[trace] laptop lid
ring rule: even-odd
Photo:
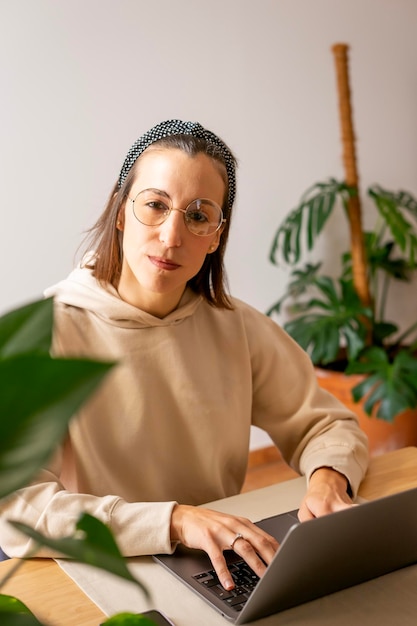
[[[417,488],[410,490],[352,507],[339,512],[302,523],[297,523],[294,512],[273,517],[256,523],[280,541],[280,547],[275,557],[258,583],[242,611],[238,614],[208,589],[197,582],[194,575],[212,568],[206,553],[181,547],[172,555],[158,555],[154,558],[230,620],[238,625],[267,616],[382,575],[417,562]],[[233,552],[226,552],[227,560],[231,563],[241,558]]]

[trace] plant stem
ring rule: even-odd
[[[355,289],[364,306],[371,306],[371,298],[367,273],[367,262],[363,232],[357,168],[356,163],[355,141],[349,83],[348,64],[347,52],[349,47],[345,44],[335,44],[332,48],[335,60],[339,101],[339,108],[343,150],[343,159],[345,171],[345,182],[350,186],[356,189],[356,194],[348,198],[348,219],[350,227],[351,250],[353,278]]]
[[[417,330],[417,322],[416,322],[400,335],[397,340],[398,344],[402,344],[403,343],[405,338],[415,330]],[[413,349],[416,342],[414,342],[414,344],[409,348]]]
[[[388,275],[386,275],[381,279],[382,285],[381,296],[380,298],[379,309],[377,321],[384,320],[385,318],[385,312],[388,295],[388,290],[390,283],[390,279]]]

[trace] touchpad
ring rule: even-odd
[[[275,538],[280,543],[281,543],[291,527],[300,523],[297,514],[298,510],[294,510],[286,513],[276,515],[256,522],[256,525]]]

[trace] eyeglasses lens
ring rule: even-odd
[[[208,200],[197,199],[188,206],[185,213],[185,221],[188,228],[192,233],[202,236],[206,236],[212,234],[217,231],[221,223],[222,215],[220,208],[214,203]]]
[[[185,223],[189,231],[200,236],[207,236],[216,232],[222,223],[222,212],[219,206],[213,201],[206,199],[196,199],[183,211]],[[147,189],[139,193],[133,201],[133,210],[136,217],[142,224],[150,226],[160,225],[166,220],[172,209],[172,204],[170,198],[166,195],[151,189]]]

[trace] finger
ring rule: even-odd
[[[256,549],[247,538],[238,532],[232,539],[229,545],[224,546],[224,549],[232,549],[242,558],[260,578],[264,573],[267,566],[265,563],[269,563],[279,546],[275,539],[255,526],[253,527],[261,532],[252,533],[258,548]],[[214,569],[223,587],[227,590],[234,588],[235,584],[226,563],[223,553],[218,551],[217,547],[213,546],[214,547],[207,551]],[[257,549],[263,556],[258,554]],[[250,528],[246,529],[250,532]]]
[[[223,553],[216,550],[210,554],[209,550],[207,553],[210,559],[214,569],[221,584],[225,589],[229,591],[234,588],[235,584],[226,563]]]
[[[279,544],[275,538],[264,531],[257,526],[249,522],[245,530],[242,530],[242,534],[244,538],[250,545],[256,554],[267,564],[271,562],[275,555],[279,547]]]
[[[300,522],[308,521],[309,520],[314,519],[315,515],[311,512],[309,508],[303,503],[300,507],[297,515]]]
[[[267,566],[254,549],[250,542],[244,538],[241,538],[235,545],[234,549],[236,553],[243,558],[243,559],[255,573],[257,576],[261,577],[264,573],[267,567]]]

